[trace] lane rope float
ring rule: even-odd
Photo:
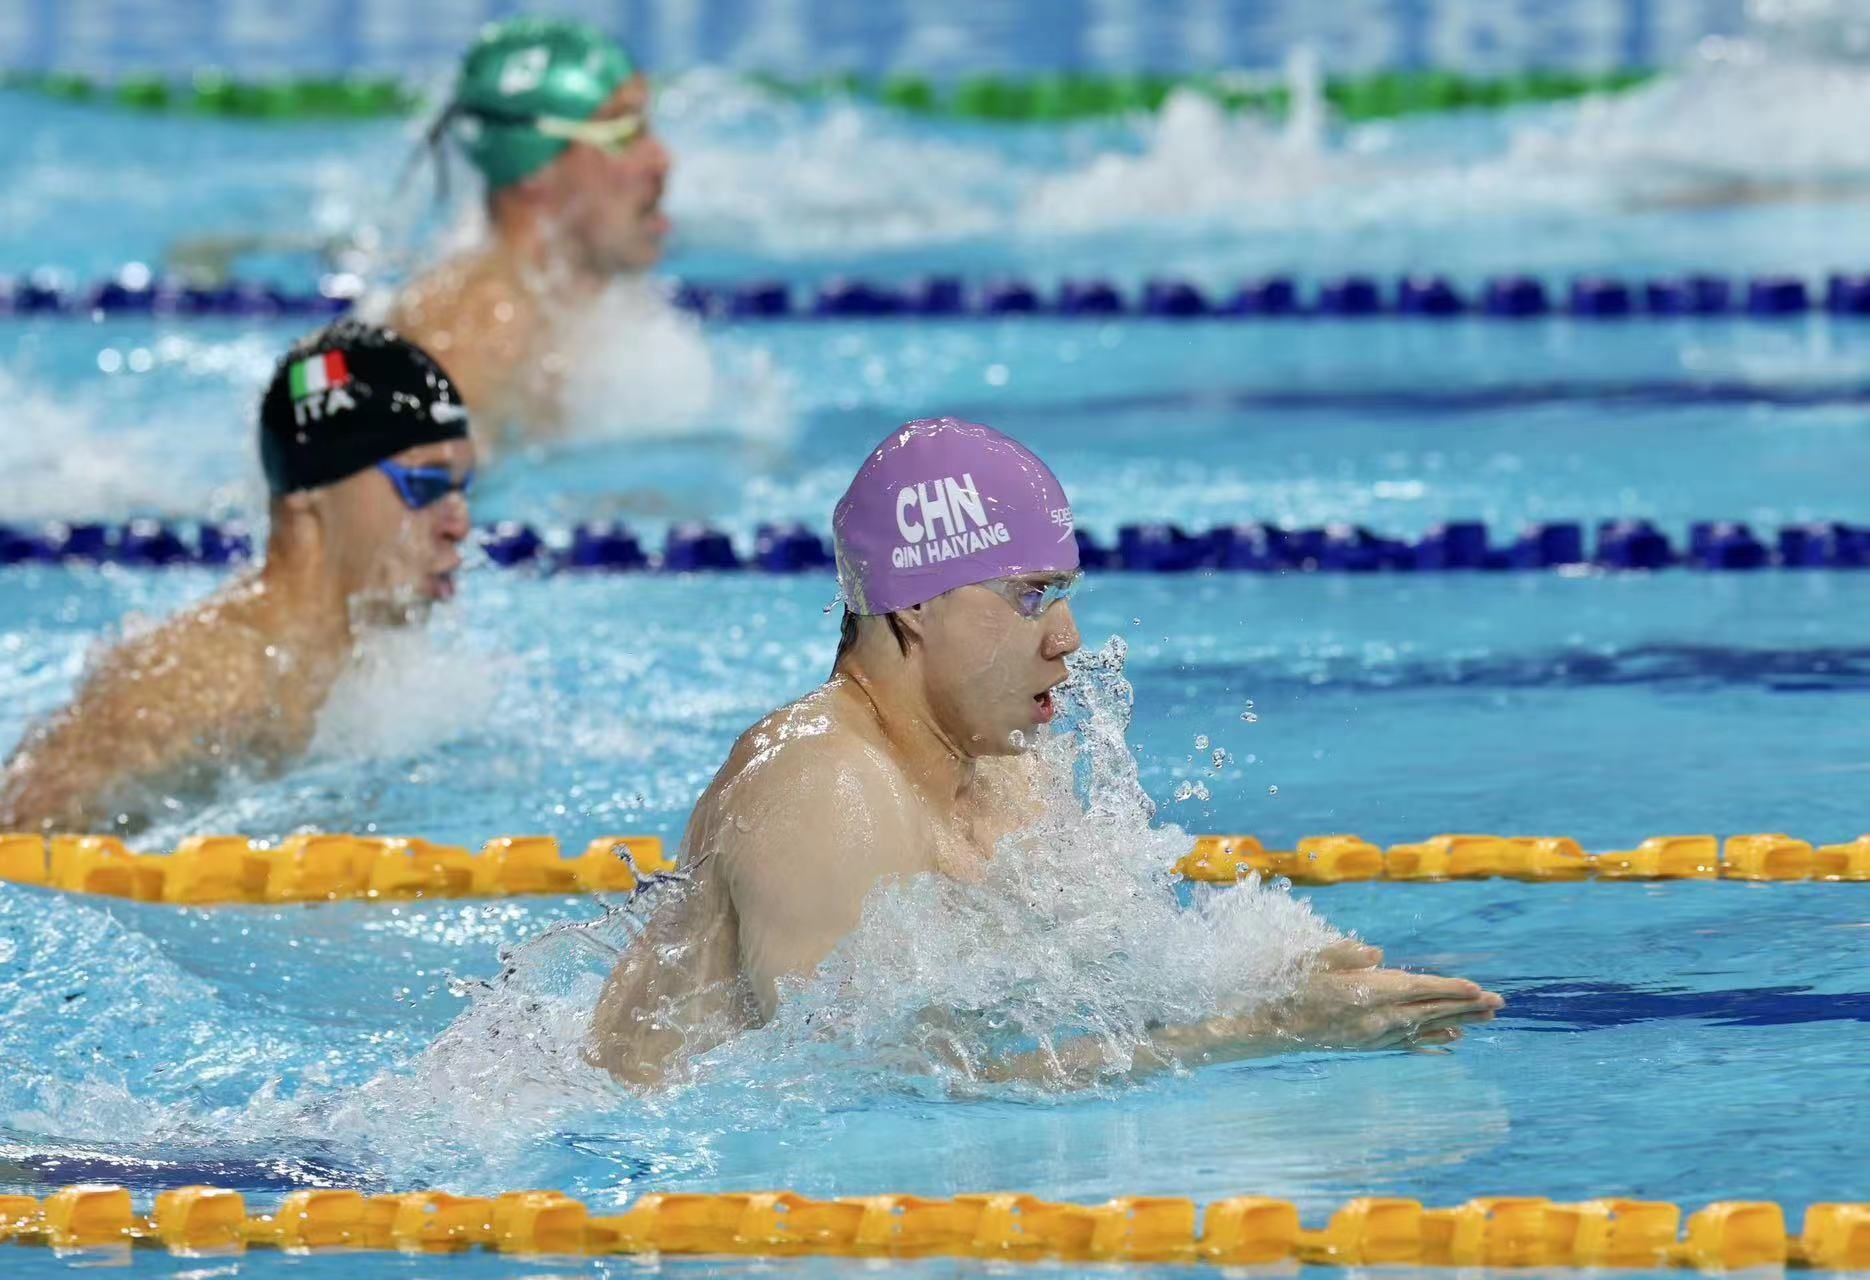
[[[1251,110],[1284,113],[1290,109],[1291,88],[1274,77],[1235,72],[1206,75],[1100,75],[1077,73],[1017,77],[978,74],[946,82],[907,73],[872,79],[849,75],[801,81],[753,73],[747,81],[775,94],[798,100],[849,97],[870,100],[909,114],[987,122],[1051,123],[1157,110],[1177,90],[1200,93],[1230,111]],[[128,75],[106,79],[70,72],[16,72],[0,78],[0,86],[72,102],[107,104],[144,113],[176,113],[255,120],[366,119],[406,115],[424,108],[423,95],[397,79],[354,77],[287,77],[248,81],[206,71],[185,79],[153,75]],[[1341,119],[1354,122],[1475,107],[1496,108],[1557,101],[1626,90],[1654,77],[1654,71],[1625,69],[1600,74],[1537,70],[1514,76],[1479,77],[1441,70],[1384,72],[1326,79],[1321,95]]]
[[[1130,291],[1101,278],[1067,279],[1054,286],[1011,278],[974,281],[948,275],[906,280],[835,278],[798,286],[783,280],[669,282],[675,304],[709,318],[742,321],[911,318],[1004,319],[1035,316],[1095,321],[1114,319],[1280,321],[1390,317],[1435,321],[1468,317],[1511,322],[1561,316],[1584,321],[1742,317],[1765,320],[1797,318],[1817,311],[1839,317],[1870,317],[1870,273],[1835,271],[1820,278],[1797,272],[1732,277],[1708,273],[1635,280],[1593,275],[1555,282],[1536,274],[1501,274],[1467,285],[1441,274],[1408,274],[1392,280],[1359,273],[1306,282],[1283,274],[1218,287],[1182,278],[1151,278]],[[364,289],[362,279],[344,271],[324,275],[315,289],[294,289],[263,281],[213,281],[159,276],[145,263],[131,262],[108,279],[79,285],[54,268],[0,278],[0,316],[143,316],[173,318],[342,315]]]
[[[629,893],[676,872],[657,836],[606,836],[593,839],[578,857],[565,858],[555,837],[513,836],[490,839],[476,856],[466,848],[416,838],[317,833],[293,835],[270,847],[240,836],[194,835],[166,854],[135,854],[118,837],[0,834],[0,880],[144,901],[181,905],[278,904],[364,899],[500,897],[546,894]]]
[[[0,881],[172,905],[276,905],[356,899],[397,900],[629,892],[679,873],[657,836],[605,836],[592,840],[580,855],[567,859],[554,836],[502,836],[488,841],[480,851],[418,838],[300,833],[271,847],[238,835],[189,836],[168,854],[136,853],[115,836],[0,834]],[[1234,885],[1252,874],[1310,886],[1365,882],[1422,883],[1505,878],[1529,883],[1724,880],[1763,882],[1870,883],[1870,834],[1845,843],[1819,845],[1782,834],[1652,836],[1631,849],[1589,853],[1570,837],[1515,837],[1447,833],[1386,849],[1353,835],[1306,836],[1291,850],[1268,850],[1252,835],[1205,835],[1172,869],[1186,881]]]
[[[1742,521],[1695,521],[1680,543],[1648,519],[1598,520],[1592,538],[1578,520],[1530,523],[1509,541],[1496,540],[1485,521],[1459,520],[1436,524],[1419,537],[1390,537],[1345,522],[1297,529],[1246,521],[1190,531],[1175,523],[1124,524],[1112,543],[1075,530],[1082,565],[1089,569],[1152,573],[1210,570],[1250,573],[1402,573],[1421,572],[1646,571],[1676,568],[1730,571],[1870,568],[1870,529],[1832,520],[1789,524],[1764,537]],[[665,572],[744,571],[784,574],[832,571],[835,562],[826,536],[800,523],[758,525],[750,547],[706,523],[671,525],[659,550],[621,523],[591,523],[558,531],[507,520],[478,529],[474,539],[492,566],[562,572]],[[136,520],[0,526],[0,565],[103,564],[139,569],[233,565],[253,558],[256,539],[241,522]]]
[[[1441,834],[1420,842],[1381,847],[1351,834],[1302,837],[1292,851],[1268,850],[1252,835],[1203,836],[1174,869],[1186,879],[1209,883],[1234,883],[1251,874],[1289,879],[1296,884],[1338,884],[1364,881],[1431,882],[1503,878],[1535,883],[1674,880],[1811,881],[1834,883],[1870,883],[1870,834],[1849,842],[1819,845],[1780,833],[1734,834],[1723,841],[1713,835],[1669,835],[1649,837],[1630,849],[1589,853],[1570,837],[1512,837],[1483,834]]]
[[[436,1191],[367,1197],[351,1189],[300,1190],[287,1194],[272,1213],[250,1216],[242,1194],[200,1185],[161,1191],[147,1216],[138,1214],[128,1188],[90,1183],[61,1189],[45,1198],[0,1195],[0,1240],[67,1251],[151,1247],[186,1255],[238,1253],[252,1247],[301,1253],[344,1248],[445,1256],[479,1250],[533,1256],[652,1255],[826,1256],[879,1258],[966,1257],[1014,1262],[1044,1260],[1245,1264],[1289,1262],[1340,1267],[1403,1263],[1431,1267],[1664,1267],[1716,1271],[1771,1265],[1838,1271],[1870,1268],[1870,1203],[1822,1203],[1808,1206],[1799,1234],[1788,1234],[1785,1211],[1775,1202],[1712,1203],[1686,1218],[1673,1203],[1612,1198],[1565,1204],[1533,1196],[1477,1198],[1453,1208],[1428,1208],[1411,1199],[1366,1197],[1347,1202],[1319,1229],[1304,1229],[1297,1206],[1272,1197],[1235,1197],[1210,1202],[1203,1213],[1187,1197],[1131,1196],[1088,1207],[1013,1193],[958,1195],[949,1200],[887,1194],[816,1201],[790,1192],[641,1195],[619,1214],[598,1217],[577,1200],[551,1190],[471,1197]]]

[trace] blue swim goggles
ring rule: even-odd
[[[1058,575],[1044,582],[1034,582],[1031,577],[1006,578],[987,581],[980,584],[1004,598],[1021,617],[1030,620],[1040,619],[1055,603],[1071,599],[1083,582],[1082,572],[1076,571]]]
[[[389,478],[406,507],[411,510],[421,510],[456,492],[467,495],[475,478],[472,467],[458,481],[447,467],[406,467],[388,460],[376,463],[376,468]]]

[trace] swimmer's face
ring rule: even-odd
[[[1064,659],[1081,645],[1069,602],[1057,599],[1036,618],[1023,618],[1005,596],[989,586],[967,586],[950,591],[917,609],[924,652],[924,672],[932,709],[945,730],[971,755],[1009,755],[1021,749],[1015,742],[1030,743],[1037,728],[1054,718],[1052,690],[1068,676]],[[1039,592],[1070,575],[1038,572],[1011,580]]]
[[[650,95],[646,78],[639,74],[618,88],[591,117],[595,122],[635,118],[641,126],[631,138],[613,147],[575,141],[541,174],[561,230],[590,269],[602,274],[647,270],[660,260],[670,223],[660,208],[671,157],[651,130],[648,114]]]
[[[407,504],[389,475],[373,466],[323,491],[327,553],[341,583],[346,584],[354,607],[383,620],[400,621],[420,616],[430,604],[454,598],[462,543],[471,530],[467,495],[455,491],[415,510]],[[388,460],[406,468],[446,470],[458,483],[471,473],[475,459],[474,446],[466,439],[410,447]]]

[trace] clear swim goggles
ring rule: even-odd
[[[978,584],[1000,596],[1024,619],[1036,620],[1044,616],[1055,603],[1071,600],[1083,583],[1082,571],[1073,571],[1067,574],[1054,575],[1044,582],[1034,582],[1035,575],[990,580]]]
[[[647,122],[642,112],[627,112],[618,116],[582,120],[552,116],[530,117],[531,128],[544,137],[589,145],[612,155],[620,154],[646,130]]]

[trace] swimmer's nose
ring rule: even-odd
[[[672,155],[657,134],[650,134],[646,140],[647,152],[646,163],[659,183],[665,179],[672,165]]]
[[[1081,640],[1069,602],[1059,601],[1046,617],[1046,630],[1042,645],[1042,656],[1047,660],[1061,659],[1081,648]]]
[[[449,544],[463,541],[471,531],[471,517],[467,497],[457,492],[448,495],[435,504],[436,517],[435,528],[438,537]]]

